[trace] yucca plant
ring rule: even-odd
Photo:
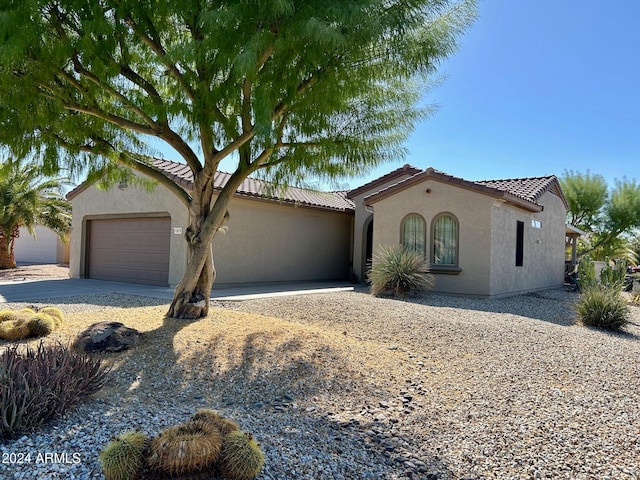
[[[435,279],[429,272],[428,266],[423,256],[416,252],[407,249],[401,246],[395,246],[383,245],[373,258],[372,265],[368,273],[368,277],[371,284],[371,295],[391,294],[395,296],[427,290],[433,287]]]
[[[616,330],[621,328],[628,323],[629,315],[629,310],[624,299],[620,296],[620,289],[615,286],[610,286],[598,284],[584,289],[576,305],[576,310],[583,324],[590,326],[612,329]]]

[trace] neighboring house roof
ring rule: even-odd
[[[252,178],[246,178],[235,192],[237,196],[263,199],[276,202],[335,211],[350,212],[354,210],[354,203],[348,199],[345,191],[327,192],[317,191],[295,187],[278,188],[268,182]],[[152,164],[155,168],[186,190],[191,190],[193,186],[193,175],[188,165],[163,159],[154,158]],[[232,174],[217,171],[214,178],[214,189],[221,190],[230,178]],[[69,200],[88,187],[86,183],[74,189],[66,196]]]
[[[354,197],[371,190],[376,190],[383,184],[406,175],[414,175],[421,172],[421,170],[406,163],[405,165],[376,179],[348,192],[346,197],[349,199],[353,199]]]
[[[566,207],[567,203],[556,177],[552,176],[512,179],[498,180],[469,181],[462,178],[453,176],[429,167],[425,170],[411,176],[375,193],[365,197],[365,204],[371,205],[385,198],[428,179],[449,184],[505,200],[510,203],[533,212],[542,211],[542,206],[536,202],[545,192],[550,191],[560,197]]]

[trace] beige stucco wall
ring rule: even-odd
[[[431,222],[436,215],[443,212],[449,212],[457,217],[459,224],[459,261],[460,273],[456,275],[439,273],[435,274],[436,280],[434,291],[475,295],[490,295],[491,210],[494,199],[485,195],[432,180],[427,180],[376,202],[373,206],[375,211],[374,232],[374,254],[378,245],[387,244],[396,245],[400,243],[400,225],[403,218],[410,213],[419,213],[426,221],[426,242],[427,256],[431,250],[430,236]],[[430,193],[425,192],[430,188]]]
[[[218,285],[233,283],[348,279],[349,267],[352,215],[250,199],[234,198],[228,208],[231,217],[226,224],[227,233],[217,235],[213,243],[214,260],[216,268]]]
[[[231,202],[228,208],[230,214],[226,234],[219,233],[212,243],[217,274],[216,285],[237,283],[312,280],[348,279],[349,270],[351,233],[353,215],[236,197]],[[170,215],[172,228],[170,249],[169,284],[174,287],[183,276],[187,259],[187,248],[182,234],[173,234],[173,228],[181,228],[183,233],[188,223],[187,208],[167,189],[159,185],[151,193],[132,185],[121,191],[115,187],[105,192],[90,186],[72,199],[73,211],[73,230],[70,261],[70,275],[75,278],[84,276],[84,242],[87,220],[117,216]]]
[[[564,280],[565,225],[566,212],[563,201],[551,192],[546,192],[537,202],[543,206],[543,212],[531,213],[497,201],[492,210],[492,238],[491,258],[492,264],[491,287],[491,295],[499,295],[519,293],[562,285]],[[518,220],[524,222],[524,247],[523,266],[515,267],[516,235],[516,224]],[[541,228],[533,228],[532,219],[540,220]]]
[[[366,281],[366,233],[368,225],[373,219],[373,213],[365,207],[364,202],[365,197],[403,180],[409,177],[409,174],[403,174],[394,179],[376,186],[370,190],[364,192],[351,198],[355,205],[354,227],[353,234],[353,260],[352,271],[356,281],[361,282]]]
[[[164,186],[157,185],[153,191],[149,192],[140,187],[130,185],[122,191],[115,186],[107,191],[98,190],[95,186],[89,186],[72,199],[72,230],[69,265],[71,278],[83,277],[85,270],[85,252],[86,222],[93,219],[123,217],[150,216],[170,216],[172,229],[170,247],[169,284],[173,286],[179,282],[183,275],[186,263],[186,246],[183,235],[173,233],[173,228],[181,228],[183,232],[188,223],[187,209],[183,203]]]

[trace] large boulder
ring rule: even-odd
[[[140,332],[135,329],[127,327],[123,324],[119,322],[98,322],[90,326],[80,334],[74,343],[75,347],[86,352],[117,352],[126,350],[138,344],[142,335]]]

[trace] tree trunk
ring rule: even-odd
[[[205,317],[208,313],[211,289],[216,275],[213,261],[212,248],[212,241],[223,224],[228,218],[227,206],[241,183],[250,172],[239,170],[232,174],[221,191],[217,195],[212,207],[214,171],[206,168],[194,175],[194,188],[192,192],[193,197],[189,206],[190,224],[186,230],[185,235],[189,248],[189,258],[185,273],[182,279],[176,287],[172,303],[167,313],[168,317],[184,319],[195,319]]]
[[[205,244],[190,245],[190,256],[184,276],[176,288],[173,300],[167,315],[174,318],[187,319],[195,319],[207,316],[209,307],[210,294],[215,278],[215,272],[210,241]]]
[[[0,245],[0,269],[13,269],[17,268],[14,253],[14,239],[12,238],[9,243],[8,247],[3,246],[5,245]]]

